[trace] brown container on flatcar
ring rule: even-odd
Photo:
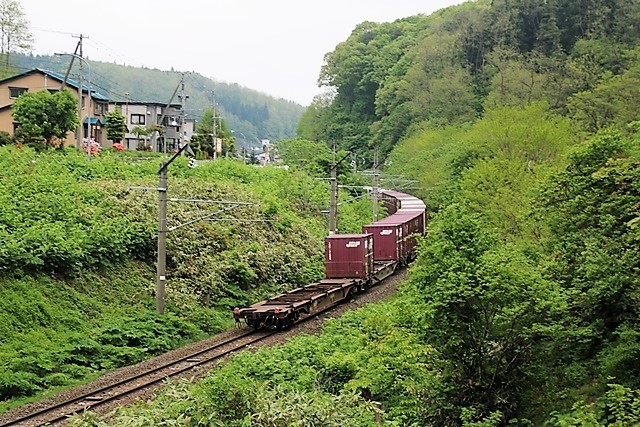
[[[425,228],[423,211],[410,211],[404,212],[401,210],[395,214],[372,224],[367,225],[363,227],[363,232],[373,234],[374,246],[374,261],[398,260],[406,258],[413,250],[417,243],[413,234],[424,235]]]
[[[404,239],[402,247],[402,256],[407,257],[414,249],[417,244],[417,240],[414,235],[424,235],[425,231],[425,211],[407,211],[400,210],[398,214],[394,215],[394,217],[403,222]]]
[[[393,221],[391,217],[389,221],[382,220],[378,222],[364,226],[363,233],[372,233],[374,249],[373,256],[375,261],[383,261],[396,260],[400,259],[402,252],[402,247],[404,235],[403,221]]]
[[[370,234],[337,234],[325,237],[325,265],[326,277],[330,279],[337,278],[367,278],[372,274],[374,261],[373,252],[373,236]]]

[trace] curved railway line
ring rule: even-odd
[[[99,386],[90,386],[83,392],[75,392],[67,399],[59,398],[51,403],[41,402],[7,414],[0,415],[0,427],[15,427],[64,424],[72,415],[89,410],[105,411],[121,403],[129,403],[133,396],[141,396],[155,389],[166,379],[182,377],[188,374],[196,375],[198,368],[214,364],[230,354],[280,333],[280,330],[298,326],[335,308],[338,304],[368,293],[370,288],[393,276],[415,257],[416,235],[424,235],[426,230],[426,207],[422,201],[410,195],[385,189],[382,200],[391,214],[384,219],[365,226],[362,234],[332,234],[325,239],[325,260],[326,278],[305,286],[275,296],[247,307],[234,309],[233,314],[238,324],[244,319],[251,331],[237,329],[227,338],[202,343],[201,348],[186,348],[162,361],[154,363],[145,368],[141,363],[126,372],[111,379],[106,378]]]
[[[193,370],[198,367],[216,362],[228,355],[245,347],[259,342],[277,333],[276,331],[247,331],[238,336],[227,339],[223,341],[143,371],[135,372],[131,375],[61,402],[51,405],[2,423],[0,427],[10,427],[41,425],[52,425],[59,424],[67,420],[70,416],[89,409],[93,410],[114,402],[121,400],[127,396],[156,387],[166,379],[176,377]]]
[[[329,317],[338,316],[344,312],[387,297],[393,292],[406,273],[404,269],[399,273],[384,280],[367,293],[356,296],[350,303],[331,307],[323,311],[301,318],[293,327],[283,330],[266,330],[256,331],[247,327],[231,331],[232,336],[215,341],[205,346],[200,346],[177,357],[172,357],[151,367],[131,369],[126,375],[120,375],[68,397],[43,406],[17,412],[11,411],[0,415],[0,427],[20,427],[48,425],[63,425],[71,416],[90,410],[104,413],[121,404],[130,404],[134,396],[146,396],[168,378],[187,376],[198,368],[206,368],[232,353],[263,341],[268,345],[268,338],[273,337],[280,343],[299,333],[316,333],[321,323],[316,321],[329,313]]]

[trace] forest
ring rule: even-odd
[[[372,165],[374,149],[380,151],[383,187],[403,177],[407,191],[423,199],[430,210],[428,230],[406,280],[393,298],[328,321],[320,335],[298,336],[282,346],[238,354],[211,371],[203,381],[170,382],[156,398],[102,416],[88,413],[70,420],[70,426],[378,426],[377,416],[388,426],[636,426],[640,424],[640,250],[640,1],[611,0],[480,0],[389,23],[362,23],[326,57],[318,79],[325,90],[301,116],[296,137],[278,142],[279,153],[291,168],[256,168],[226,159],[192,169],[179,161],[170,176],[182,197],[223,198],[257,202],[239,215],[274,220],[250,225],[205,222],[171,236],[169,267],[175,275],[166,318],[153,315],[154,197],[128,190],[131,185],[152,185],[158,162],[107,151],[89,164],[75,151],[37,153],[30,148],[0,147],[0,240],[0,271],[0,354],[0,411],[82,381],[123,363],[141,360],[143,347],[155,354],[229,327],[228,309],[322,275],[322,247],[328,191],[326,182],[334,144],[341,154],[355,153],[353,168],[341,168],[340,184],[358,186],[368,182],[357,172]],[[347,202],[355,195],[341,189],[340,231],[354,232],[371,217],[369,201]],[[194,206],[173,206],[174,221],[192,217]]]

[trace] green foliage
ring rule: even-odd
[[[486,220],[502,233],[505,238],[512,239],[535,234],[537,225],[528,216],[530,210],[525,207],[532,203],[536,186],[561,161],[561,157],[572,143],[573,137],[570,130],[569,121],[550,112],[546,103],[530,104],[524,108],[498,108],[488,111],[483,119],[474,125],[465,136],[469,140],[468,144],[483,155],[482,159],[477,159],[472,167],[463,172],[460,183],[462,196],[472,209],[483,214]]]
[[[138,221],[143,206],[129,203],[129,207],[118,203],[118,194],[124,190],[123,185],[110,185],[103,181],[82,182],[85,174],[92,173],[91,168],[81,169],[81,163],[86,163],[79,153],[38,156],[32,150],[6,147],[0,162],[8,177],[0,182],[0,199],[2,203],[0,210],[0,232],[7,244],[0,249],[0,268],[9,271],[33,272],[37,271],[56,272],[72,274],[85,265],[98,266],[114,263],[130,253],[138,259],[146,259],[151,257],[153,229],[152,223]],[[101,167],[97,164],[91,164],[96,170]],[[102,164],[109,163],[109,159],[104,159]]]
[[[131,161],[128,153],[106,152],[90,161],[74,149],[37,154],[32,148],[0,147],[0,202],[0,264],[7,281],[0,285],[0,355],[3,399],[30,395],[86,379],[101,371],[132,363],[229,326],[231,307],[246,304],[263,295],[305,284],[322,276],[322,240],[327,232],[319,212],[328,204],[328,185],[298,172],[275,168],[255,168],[238,162],[221,160],[190,169],[185,158],[179,158],[170,168],[170,191],[177,198],[240,201],[248,204],[230,209],[227,205],[210,220],[173,230],[168,239],[168,270],[170,274],[166,317],[158,318],[152,313],[154,269],[138,268],[135,260],[154,266],[157,199],[151,195],[127,189],[133,185],[152,187],[157,177],[157,160]],[[169,208],[169,226],[175,226],[219,209],[212,204],[172,203]],[[360,210],[349,203],[341,210],[355,222]],[[63,280],[44,280],[50,273]]]
[[[317,142],[304,139],[293,139],[291,140],[280,141],[277,145],[278,152],[286,164],[290,166],[296,166],[303,170],[311,176],[320,177],[327,177],[330,171],[330,166],[333,160],[333,155],[328,145],[322,142]]]
[[[603,77],[599,85],[590,90],[577,93],[570,98],[568,107],[573,119],[580,123],[581,127],[585,130],[593,133],[612,125],[622,128],[634,121],[640,119],[637,112],[640,108],[638,101],[640,97],[640,63],[618,75],[608,72]]]
[[[544,425],[548,426],[567,427],[590,426],[596,427],[605,426],[619,427],[634,426],[640,424],[640,391],[630,389],[617,384],[610,384],[609,389],[604,396],[595,403],[590,404],[584,403],[576,403],[573,407],[571,413],[553,413],[550,418]]]
[[[53,94],[46,90],[25,93],[16,100],[12,107],[12,113],[15,121],[20,124],[19,133],[21,139],[27,143],[44,143],[45,148],[55,145],[66,138],[68,132],[76,129],[79,123],[76,100],[69,90],[60,91]]]
[[[360,24],[352,33],[348,40],[338,45],[334,51],[328,54],[319,79],[323,85],[337,87],[338,91],[328,107],[322,122],[327,123],[313,133],[318,139],[328,141],[338,141],[340,148],[363,154],[367,149],[367,144],[372,136],[369,126],[378,119],[376,108],[376,94],[383,84],[388,71],[407,65],[403,58],[407,54],[406,49],[414,43],[419,34],[419,30],[424,24],[418,19],[408,19],[391,24],[378,24],[367,22]],[[321,104],[313,108],[323,108]],[[323,135],[317,135],[319,129]]]
[[[491,84],[491,90],[485,100],[485,108],[493,108],[497,106],[525,106],[533,102],[539,102],[549,97],[544,88],[549,87],[548,76],[540,70],[540,65],[536,58],[519,58],[517,53],[496,49],[487,56],[491,65],[495,69]]]
[[[399,307],[389,304],[363,309],[331,322],[322,336],[299,336],[282,346],[237,354],[229,362],[215,368],[205,380],[194,385],[183,382],[176,383],[165,389],[155,402],[121,409],[107,419],[88,414],[72,421],[71,425],[139,425],[175,422],[183,425],[258,426],[322,425],[335,426],[374,426],[377,411],[389,425],[420,425],[420,414],[424,411],[419,395],[435,380],[429,371],[431,349],[425,347],[409,332],[395,327]],[[372,400],[382,403],[382,409],[377,409]]]
[[[429,237],[420,250],[420,266],[413,270],[412,284],[425,304],[415,311],[424,313],[419,324],[424,330],[424,340],[437,349],[443,360],[444,381],[449,382],[448,403],[464,407],[474,405],[484,417],[498,410],[508,418],[517,412],[519,404],[517,396],[528,380],[529,368],[546,355],[543,343],[553,337],[553,320],[563,313],[565,304],[559,291],[537,271],[534,262],[514,247],[499,245],[495,236],[483,229],[480,218],[455,205],[442,212],[432,224]],[[433,420],[439,422],[453,416],[446,407],[432,412],[441,414]],[[437,406],[438,401],[429,404]]]
[[[234,142],[236,138],[232,136],[232,132],[227,126],[226,120],[220,118],[220,112],[209,108],[203,114],[196,127],[196,133],[191,143],[195,150],[197,158],[214,158],[217,149],[214,137],[221,140],[221,152],[216,153],[220,156],[226,156],[235,152],[235,147]]]
[[[590,132],[612,123],[623,125],[634,119],[637,108],[623,108],[636,102],[637,47],[638,33],[631,23],[640,10],[636,4],[618,0],[609,2],[595,1],[578,7],[568,0],[550,2],[497,0],[468,3],[445,9],[430,16],[418,16],[383,24],[362,23],[327,56],[318,81],[331,90],[316,99],[301,119],[298,135],[306,139],[336,141],[340,147],[362,154],[369,146],[377,146],[385,156],[401,140],[411,135],[417,122],[428,122],[432,128],[472,122],[482,115],[483,109],[501,106],[525,106],[533,102],[547,101],[556,111],[566,112],[568,107],[576,120]],[[622,30],[620,22],[625,22],[629,30]],[[581,17],[580,25],[575,24],[577,15]]]
[[[102,272],[101,276],[89,273],[75,280],[61,281],[42,276],[19,279],[4,279],[0,284],[0,313],[2,338],[0,345],[0,400],[16,399],[62,386],[66,386],[91,377],[102,371],[119,367],[146,359],[149,355],[158,354],[228,326],[231,321],[221,322],[210,310],[204,320],[200,308],[187,313],[176,310],[177,315],[156,316],[152,309],[152,297],[147,290],[152,280],[149,269],[127,262],[120,269]]]
[[[124,137],[127,130],[126,119],[120,111],[116,110],[106,114],[106,118],[107,122],[106,126],[107,130],[107,138],[112,141],[116,142],[120,142]]]
[[[155,186],[157,162],[124,163],[108,153],[89,164],[74,154],[45,158],[0,148],[0,241],[0,260],[6,271],[51,272],[59,265],[79,276],[72,295],[39,297],[45,287],[14,283],[0,287],[0,334],[5,334],[0,360],[11,362],[0,374],[5,393],[30,394],[89,375],[120,360],[137,361],[143,348],[160,351],[224,325],[224,318],[207,307],[227,309],[322,276],[322,241],[326,228],[318,213],[328,205],[328,186],[303,174],[326,178],[330,158],[325,140],[370,161],[372,145],[381,150],[388,171],[417,181],[415,192],[435,212],[411,275],[398,298],[330,322],[321,336],[302,336],[274,349],[239,354],[196,386],[179,382],[166,390],[158,402],[118,411],[111,421],[87,414],[84,425],[373,425],[372,401],[379,401],[388,425],[482,426],[521,425],[638,425],[639,289],[638,141],[637,127],[638,1],[577,1],[483,0],[385,24],[363,23],[327,57],[319,79],[329,90],[315,99],[298,124],[299,139],[281,142],[278,147],[292,169],[255,168],[224,160],[189,169],[181,158],[170,167],[171,193],[185,199],[235,200],[254,203],[215,214],[215,220],[175,229],[169,237],[169,318],[166,324],[151,316],[152,273],[143,274],[134,292],[111,277],[119,286],[99,286],[114,293],[80,305],[102,282],[82,279],[82,269],[100,267],[104,275],[128,257],[152,262],[155,199],[125,191],[128,185]],[[249,140],[267,134],[275,110],[254,100],[233,104],[234,113],[256,121],[229,124]],[[354,231],[370,220],[367,202],[350,202],[355,193],[340,190],[339,231]],[[204,204],[170,204],[171,227],[217,210]],[[121,294],[136,314],[120,305],[115,318],[85,325],[85,318],[100,319],[104,302]],[[341,171],[340,183],[362,183]],[[161,80],[174,88],[176,76],[165,73]],[[600,131],[591,141],[581,141],[581,135]],[[241,223],[244,218],[261,218],[270,222]],[[54,298],[66,303],[52,308],[46,302]],[[41,195],[58,193],[55,203]]]
[[[554,254],[554,261],[551,265],[552,273],[572,294],[571,306],[577,323],[588,327],[588,334],[581,339],[590,345],[580,345],[580,357],[590,358],[599,353],[601,374],[614,377],[625,386],[638,387],[637,354],[640,340],[633,330],[637,330],[640,313],[638,298],[640,283],[636,273],[640,265],[637,248],[639,243],[637,202],[640,197],[639,176],[640,166],[637,150],[633,148],[637,142],[637,135],[630,142],[617,132],[605,132],[573,150],[567,168],[554,176],[544,193],[542,207],[554,233],[550,249]]]
[[[9,145],[14,143],[14,139],[12,135],[7,132],[3,131],[0,131],[0,146]]]

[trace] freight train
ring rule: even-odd
[[[386,218],[364,226],[361,234],[330,234],[325,240],[325,273],[326,278],[243,308],[234,308],[233,313],[236,322],[244,321],[253,329],[282,328],[289,327],[304,315],[317,313],[346,300],[356,294],[364,291],[388,277],[415,257],[416,237],[426,234],[427,212],[424,202],[412,195],[390,190],[381,190],[381,199],[389,214]]]

